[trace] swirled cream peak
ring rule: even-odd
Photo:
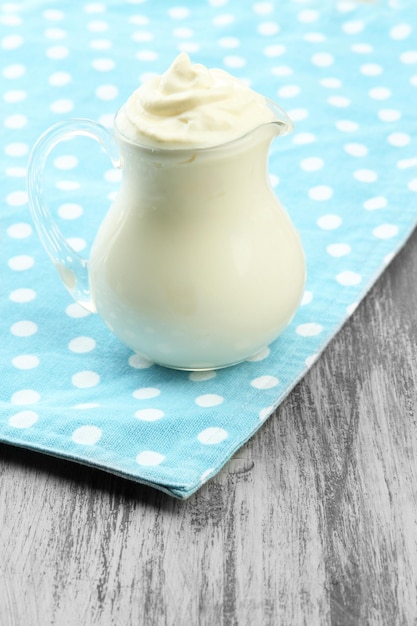
[[[274,114],[268,106],[264,97],[250,89],[242,82],[221,69],[209,69],[200,64],[192,64],[186,53],[181,53],[163,75],[153,77],[144,83],[130,96],[118,115],[117,126],[124,135],[136,141],[149,145],[163,147],[207,147],[216,145],[238,138],[261,124],[274,119]]]

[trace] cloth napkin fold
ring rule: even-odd
[[[0,4],[0,108],[3,127],[0,158],[1,200],[1,284],[0,441],[91,465],[153,486],[181,499],[189,496],[216,473],[258,429],[308,369],[410,234],[417,220],[417,9],[414,1],[348,2],[251,2],[238,0],[180,1],[43,2],[39,1]],[[193,61],[226,69],[285,107],[296,124],[294,134],[277,140],[270,159],[271,182],[300,233],[307,256],[308,278],[303,302],[289,327],[273,344],[243,364],[215,372],[190,373],[167,370],[133,354],[111,335],[98,316],[90,315],[70,300],[34,231],[27,204],[25,170],[28,152],[38,135],[52,123],[68,117],[90,117],[108,125],[119,107],[147,74],[164,71],[181,49],[189,53]],[[47,196],[58,224],[73,246],[86,255],[99,223],[117,189],[119,176],[92,141],[77,139],[57,146],[48,165]]]

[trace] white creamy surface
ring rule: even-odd
[[[265,98],[222,69],[209,69],[200,64],[192,64],[187,54],[183,52],[174,61],[165,73],[151,78],[140,86],[130,97],[119,113],[117,123],[119,130],[127,137],[141,143],[165,147],[207,147],[221,144],[240,137],[260,125],[274,119],[274,114],[267,104]]]
[[[275,339],[290,321],[301,299],[305,276],[305,261],[299,237],[268,183],[267,158],[270,142],[280,131],[276,116],[263,98],[221,70],[208,70],[200,65],[191,65],[187,55],[181,54],[165,74],[147,83],[131,96],[117,122],[124,171],[121,188],[96,237],[89,264],[91,291],[94,305],[109,327],[124,343],[156,363],[183,369],[208,369],[226,366],[248,358]],[[165,149],[153,150],[155,144]]]

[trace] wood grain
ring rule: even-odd
[[[262,625],[350,626],[355,625],[390,626],[417,625],[417,235],[413,237],[315,365],[256,436],[234,458],[220,474],[185,503],[150,489],[97,471],[4,445],[0,446],[0,626],[144,625],[148,626],[193,625],[255,626]]]

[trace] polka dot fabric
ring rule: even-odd
[[[1,297],[0,440],[88,464],[152,485],[183,499],[216,473],[232,455],[254,433],[314,361],[415,227],[417,216],[417,11],[414,0],[383,0],[378,3],[347,2],[216,0],[165,2],[111,0],[105,2],[7,2],[0,5],[0,104],[2,131],[0,154]],[[25,187],[26,162],[32,144],[46,127],[69,116],[89,117],[111,126],[113,114],[143,79],[166,68],[181,49],[188,52],[194,61],[227,69],[287,109],[295,124],[294,134],[277,140],[270,158],[270,181],[301,234],[307,255],[308,279],[303,301],[293,321],[278,340],[241,365],[226,370],[191,373],[168,371],[132,353],[114,338],[99,319],[72,303],[39,243],[30,218]],[[55,219],[73,248],[87,257],[94,233],[117,190],[120,177],[93,142],[81,137],[58,145],[48,161],[47,194]]]

